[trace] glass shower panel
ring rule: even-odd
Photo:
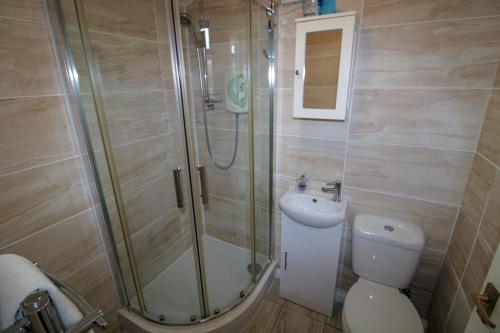
[[[173,322],[189,322],[202,316],[197,267],[192,240],[193,216],[183,126],[173,81],[171,53],[168,36],[170,13],[163,1],[77,1],[63,1],[67,33],[78,72],[83,107],[88,114],[87,120],[103,190],[105,194],[127,292],[132,308],[146,311],[146,315],[158,321]],[[179,207],[173,170],[180,170],[180,187],[184,193],[183,207]]]
[[[112,238],[111,246],[115,247],[116,253],[120,268],[120,278],[125,288],[126,298],[136,297],[136,291],[133,282],[132,271],[125,246],[123,246],[123,240],[115,197],[113,191],[112,183],[104,151],[104,142],[100,132],[97,109],[91,87],[89,70],[87,66],[84,48],[80,38],[80,34],[76,18],[76,5],[71,1],[60,2],[65,21],[65,31],[66,41],[59,41],[67,47],[64,51],[69,57],[66,64],[71,72],[71,66],[78,75],[73,76],[71,91],[73,108],[79,111],[79,117],[85,124],[85,129],[89,142],[88,153],[93,156],[93,163],[99,184],[98,188],[106,204],[102,206],[104,217],[110,225],[112,233],[110,237]],[[52,3],[50,8],[56,10],[58,4]],[[55,21],[56,13],[52,13]]]
[[[205,168],[208,199],[203,205],[203,232],[201,245],[205,264],[206,283],[208,292],[208,313],[213,314],[231,307],[247,293],[252,284],[251,253],[252,249],[251,194],[250,190],[252,166],[249,146],[253,134],[249,131],[249,118],[252,114],[250,96],[249,2],[241,0],[220,0],[216,1],[193,1],[178,9],[181,13],[182,39],[190,99],[189,106],[193,121],[192,130],[196,140],[196,151],[198,167]]]

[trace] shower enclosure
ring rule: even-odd
[[[221,314],[235,306],[249,294],[272,260],[272,163],[274,63],[274,9],[272,3],[255,0],[47,0],[51,20],[58,31],[56,42],[61,63],[69,79],[68,94],[78,112],[97,189],[96,203],[101,206],[124,303],[131,309],[151,320],[170,324],[196,323]]]

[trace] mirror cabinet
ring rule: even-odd
[[[301,18],[296,20],[296,42],[295,65],[294,98],[294,108],[293,112],[294,118],[337,120],[344,120],[349,103],[350,83],[354,50],[355,22],[355,11],[336,14]]]

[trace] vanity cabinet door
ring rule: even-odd
[[[338,120],[345,120],[346,111],[348,106],[352,59],[354,42],[355,12],[296,19],[296,32],[295,74],[294,87],[294,109],[293,114],[295,118]]]
[[[330,229],[316,229],[303,226],[294,222],[283,213],[282,218],[282,232],[281,243],[282,249],[280,279],[280,296],[287,299],[328,316],[332,315],[335,296],[335,290],[341,241],[342,223]]]

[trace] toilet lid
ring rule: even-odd
[[[348,291],[343,308],[343,317],[344,321],[343,325],[347,326],[348,331],[354,333],[399,333],[403,332],[408,333],[424,333],[422,322],[415,308],[408,298],[397,289],[389,287],[360,278]]]

